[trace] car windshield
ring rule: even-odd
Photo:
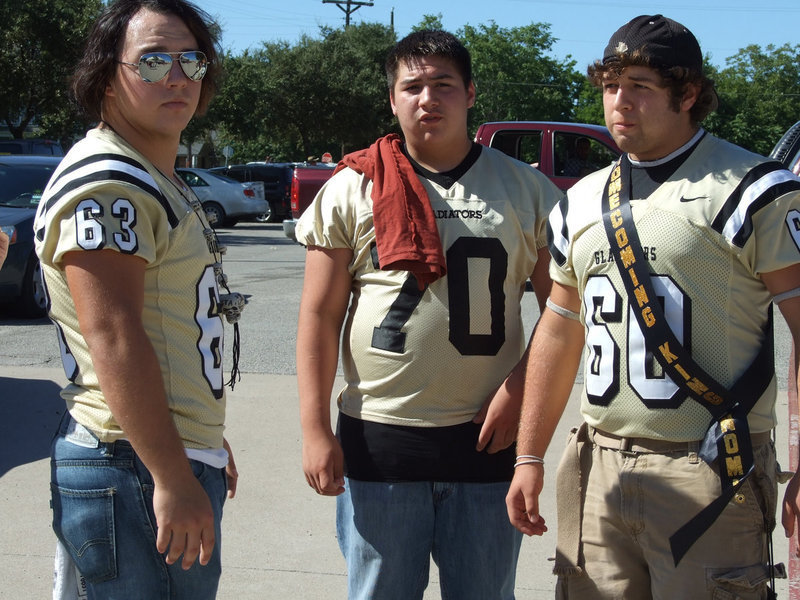
[[[27,208],[35,208],[40,201],[43,191],[55,169],[55,165],[24,165],[16,164],[12,165],[0,163],[0,206],[5,206]]]

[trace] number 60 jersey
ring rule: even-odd
[[[771,296],[758,275],[800,263],[800,181],[781,166],[707,134],[661,165],[634,164],[634,168],[674,170],[646,199],[637,195],[635,172],[631,208],[653,285],[671,329],[698,365],[729,390],[761,349]],[[702,439],[710,423],[709,413],[667,378],[646,348],[618,269],[611,256],[601,211],[601,198],[611,167],[580,180],[551,214],[548,225],[551,238],[551,275],[554,281],[576,288],[582,301],[581,315],[586,328],[582,413],[588,424],[619,436],[686,441]],[[775,381],[773,372],[762,375],[773,380],[749,415],[751,432],[765,432],[774,426]]]
[[[91,129],[86,138],[75,145],[57,168],[40,202],[35,224],[36,245],[50,302],[50,315],[58,328],[65,371],[71,383],[61,392],[73,417],[107,443],[124,435],[107,407],[94,370],[86,341],[82,336],[61,261],[66,253],[109,250],[138,257],[145,261],[143,325],[159,361],[170,411],[186,448],[221,448],[225,406],[222,369],[223,325],[218,310],[219,295],[214,269],[215,257],[203,231],[209,227],[201,210],[196,212],[185,196],[158,170],[112,131]]]
[[[419,175],[431,202],[447,264],[447,274],[420,291],[416,279],[406,271],[380,270],[375,243],[371,198],[372,182],[350,169],[344,169],[328,181],[297,225],[297,238],[301,243],[328,248],[348,248],[354,252],[350,268],[353,281],[351,306],[344,331],[342,361],[346,386],[338,398],[340,411],[352,417],[378,423],[424,427],[443,427],[468,422],[521,358],[525,343],[520,305],[525,283],[533,272],[538,249],[546,247],[546,218],[562,193],[539,172],[495,150],[475,145],[465,161],[450,173],[446,182],[434,173]]]

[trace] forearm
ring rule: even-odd
[[[351,293],[352,279],[348,267],[353,253],[348,249],[327,249],[310,246],[306,258],[304,284],[299,311],[296,354],[301,425],[304,435],[311,433],[331,433],[330,399],[337,368],[340,336]]]
[[[170,411],[160,367],[154,350],[143,329],[131,323],[117,326],[107,322],[84,331],[104,398],[115,420],[151,474],[157,484],[192,475],[182,441],[175,425]]]
[[[301,316],[298,327],[298,335],[296,352],[301,426],[303,430],[326,429],[330,430],[331,419],[330,406],[332,390],[338,364],[338,347],[339,339],[338,328],[329,321],[315,314]]]
[[[546,308],[539,322],[532,342],[527,366],[519,431],[517,438],[517,454],[544,456],[571,393],[580,359],[583,342],[583,327],[577,322],[560,316]]]

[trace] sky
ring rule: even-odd
[[[728,58],[747,45],[756,44],[764,48],[769,45],[800,44],[800,2],[795,0],[679,0],[668,2],[649,2],[629,0],[373,0],[373,6],[362,6],[351,14],[351,22],[377,22],[390,25],[393,18],[398,37],[404,36],[427,15],[441,15],[444,28],[454,33],[466,24],[474,26],[493,21],[505,29],[535,22],[549,24],[551,33],[558,40],[550,53],[553,58],[564,61],[569,54],[580,71],[600,56],[611,34],[636,15],[659,13],[680,22],[691,30],[714,65],[724,67]],[[223,27],[222,47],[237,54],[249,48],[258,48],[263,41],[281,41],[296,42],[302,34],[318,37],[320,26],[340,27],[344,25],[345,13],[337,4],[314,0],[194,0],[197,5],[216,18]]]

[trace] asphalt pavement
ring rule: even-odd
[[[297,391],[293,363],[297,302],[302,279],[302,249],[282,241],[278,228],[244,225],[223,233],[223,240],[231,246],[226,257],[232,289],[238,288],[252,296],[242,322],[244,372],[234,391],[228,393],[227,437],[232,444],[240,475],[238,495],[226,504],[223,522],[223,573],[218,597],[222,600],[326,600],[346,597],[345,565],[335,540],[334,499],[317,496],[306,484],[301,470]],[[57,356],[54,327],[46,321],[20,321],[0,313],[0,583],[0,600],[22,600],[50,598],[55,538],[50,528],[48,444],[65,408],[57,393],[65,381]],[[551,572],[556,536],[554,474],[567,432],[578,420],[577,385],[546,458],[548,476],[541,499],[541,511],[551,530],[542,538],[524,539],[518,570],[516,594],[517,600],[551,599],[555,580]],[[779,459],[787,466],[787,396],[784,376],[779,375]],[[774,537],[776,558],[785,562],[789,545],[779,529]],[[425,600],[439,599],[437,572],[434,567]],[[785,343],[779,343],[778,361],[785,363],[789,354]],[[778,583],[779,597],[786,598],[788,586],[785,580]],[[530,299],[526,299],[524,309],[532,314]]]

